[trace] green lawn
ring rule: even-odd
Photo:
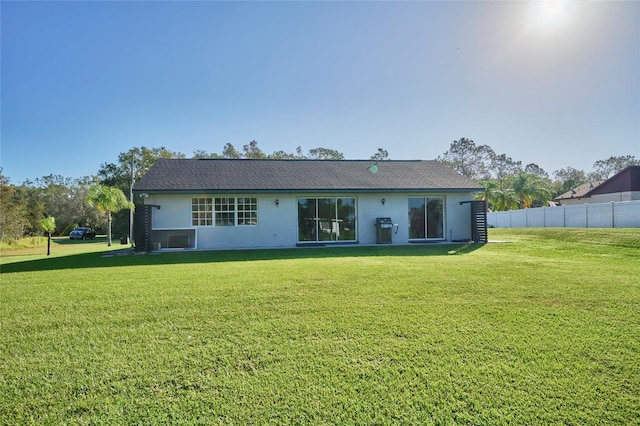
[[[490,239],[510,242],[481,245],[436,245],[316,248],[266,251],[176,252],[157,255],[102,256],[107,243],[58,241],[52,245],[52,254],[3,250],[0,264],[0,424],[493,424],[640,424],[640,230],[490,230]]]

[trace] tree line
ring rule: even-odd
[[[188,158],[185,154],[169,150],[165,147],[149,148],[143,146],[134,148],[119,154],[115,162],[101,164],[96,175],[74,179],[56,175],[49,175],[15,184],[0,171],[0,241],[5,242],[28,236],[42,235],[44,231],[51,235],[66,235],[77,226],[87,226],[95,229],[100,233],[106,233],[108,227],[113,221],[113,233],[117,236],[129,235],[129,210],[122,210],[118,212],[102,211],[95,202],[96,186],[116,188],[129,198],[132,184],[141,178],[159,158]],[[633,156],[614,157],[594,163],[594,169],[591,173],[569,167],[554,171],[552,179],[548,173],[535,164],[523,165],[504,154],[496,154],[488,145],[477,145],[470,139],[462,138],[451,143],[449,150],[437,158],[460,173],[481,183],[486,189],[477,197],[487,199],[494,211],[543,205],[550,199],[590,180],[597,181],[604,180],[628,165],[640,164]],[[220,154],[200,150],[194,151],[190,159],[289,159],[344,160],[344,154],[336,150],[322,147],[311,149],[305,154],[300,146],[294,152],[276,151],[270,154],[265,153],[254,139],[238,150],[231,142],[224,145]],[[375,162],[389,159],[389,152],[381,147],[369,158]],[[43,225],[43,218],[55,217],[54,224]],[[112,220],[105,220],[112,213]]]
[[[451,143],[449,150],[436,159],[462,174],[479,182],[486,189],[476,195],[477,199],[487,200],[493,210],[498,211],[545,206],[550,200],[587,182],[595,184],[607,179],[628,166],[640,164],[640,160],[631,155],[610,157],[606,159],[596,161],[591,172],[569,167],[553,171],[552,175],[533,162],[523,166],[521,161],[515,160],[505,154],[497,154],[489,145],[476,145],[472,139],[462,138]]]

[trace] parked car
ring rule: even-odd
[[[88,239],[95,239],[96,237],[96,232],[90,228],[84,227],[79,227],[70,232],[69,239],[79,239],[83,240]]]

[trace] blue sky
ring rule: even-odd
[[[1,2],[1,167],[14,184],[53,173],[72,178],[95,174],[103,162],[115,162],[118,154],[136,146],[164,147],[190,155],[197,149],[220,152],[227,141],[239,148],[255,138],[264,152],[322,147],[340,150],[349,159],[369,158],[380,146],[388,150],[391,159],[432,159],[446,152],[451,142],[464,136],[524,163],[536,163],[549,172],[569,166],[590,171],[594,162],[616,155],[640,155],[640,2],[38,2]]]

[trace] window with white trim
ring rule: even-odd
[[[215,226],[235,226],[235,198],[221,197],[219,198],[215,198]]]
[[[257,209],[257,197],[217,197],[215,198],[203,197],[192,198],[192,226],[240,226],[257,225],[258,219]]]
[[[192,226],[209,226],[213,225],[213,213],[212,198],[201,197],[199,198],[192,198]]]
[[[244,225],[257,225],[257,198],[247,197],[237,197],[237,225],[241,226]]]

